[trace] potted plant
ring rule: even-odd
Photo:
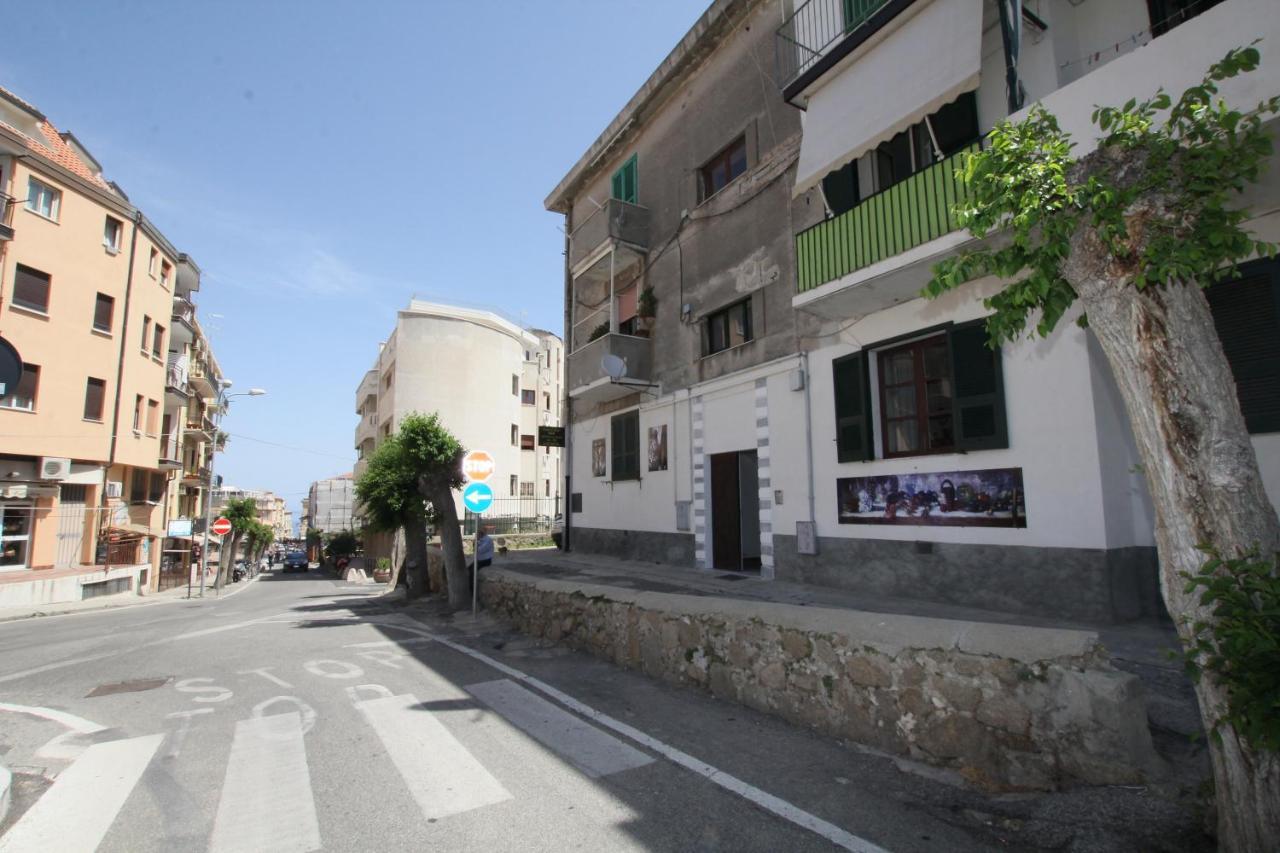
[[[391,576],[391,560],[387,557],[381,557],[377,559],[373,573],[373,577],[376,582],[385,583],[389,581]]]
[[[593,329],[588,338],[588,342],[591,342],[608,334],[610,329],[609,321],[603,322]]]
[[[654,319],[656,315],[656,296],[652,287],[645,287],[641,290],[638,300],[638,313],[640,330],[646,337],[654,326]]]

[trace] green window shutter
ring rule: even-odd
[[[611,181],[611,196],[616,199],[624,199],[624,193],[623,170],[621,168],[613,174]]]
[[[954,326],[949,334],[954,384],[954,406],[956,445],[961,451],[1005,448],[1009,447],[1003,385],[1001,351],[987,347],[988,336],[984,320]]]
[[[639,479],[639,444],[638,411],[614,416],[611,420],[611,464],[610,479],[614,481],[635,479]]]
[[[873,458],[868,358],[862,352],[836,359],[833,364],[838,462],[865,461]]]
[[[633,204],[637,203],[637,174],[638,168],[637,155],[633,154],[613,175],[611,179],[611,194],[613,198]]]

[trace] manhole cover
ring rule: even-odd
[[[85,698],[90,698],[123,693],[141,692],[156,689],[166,684],[172,678],[167,676],[148,679],[140,679],[100,685],[87,694]]]

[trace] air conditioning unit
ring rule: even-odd
[[[70,475],[71,463],[70,458],[48,457],[40,457],[40,480],[64,480]]]
[[[107,481],[106,486],[106,497],[111,498],[121,498],[123,493],[123,481]]]

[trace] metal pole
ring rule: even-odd
[[[472,589],[473,593],[472,610],[473,619],[477,616],[478,609],[477,605],[478,595],[478,534],[480,523],[480,516],[477,514],[475,527],[473,531],[473,556],[472,579]]]
[[[209,548],[209,529],[211,522],[212,500],[212,491],[214,479],[214,469],[216,458],[218,429],[220,425],[221,413],[221,404],[218,400],[218,407],[215,411],[214,430],[211,445],[210,461],[205,499],[206,504],[204,533],[200,571],[200,597],[204,598],[205,576],[207,571]],[[220,388],[217,395],[221,396]]]

